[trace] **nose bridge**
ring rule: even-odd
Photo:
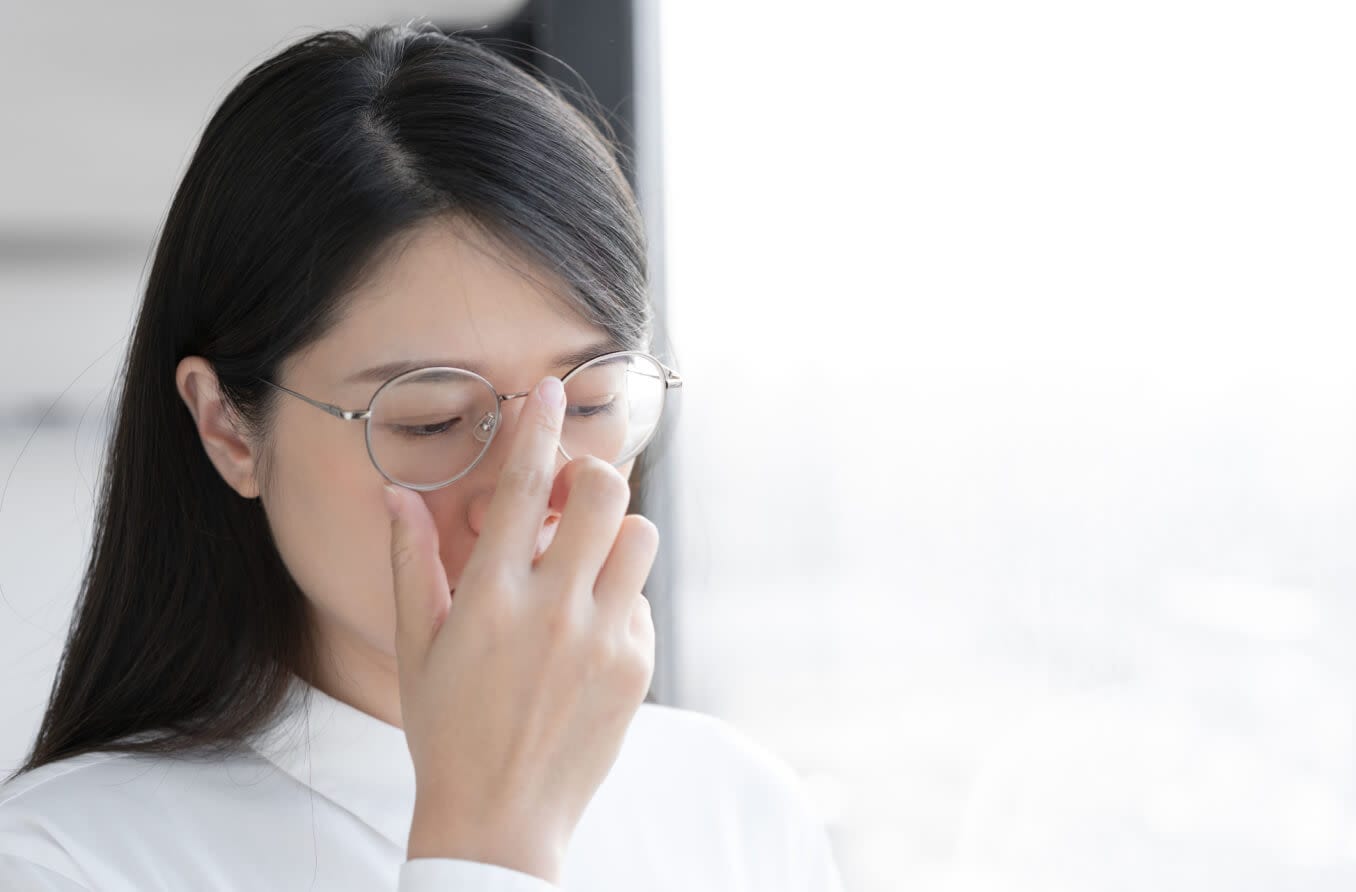
[[[519,416],[522,411],[526,401],[527,392],[499,394],[499,411],[500,415],[499,430],[495,438],[496,442],[504,436],[506,421],[511,418],[515,428]]]
[[[511,447],[525,402],[525,398],[530,391],[515,393],[503,394],[499,395],[499,421],[488,452],[481,461],[482,466],[488,467],[496,480]]]
[[[478,479],[475,485],[475,493],[468,507],[468,519],[471,529],[479,536],[488,504],[493,497],[497,482],[512,446],[528,392],[501,395],[499,425],[487,452],[471,473]],[[555,512],[549,510],[544,517],[544,535],[552,535]],[[559,471],[563,458],[558,449],[555,454],[555,469]],[[545,548],[546,539],[541,546]]]

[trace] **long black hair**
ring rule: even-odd
[[[274,396],[260,379],[272,379],[285,359],[322,337],[339,316],[344,296],[397,237],[436,215],[454,214],[561,279],[575,310],[632,349],[653,349],[643,224],[610,126],[574,107],[583,94],[523,69],[469,37],[445,34],[428,22],[323,32],[298,40],[251,70],[229,93],[205,128],[164,222],[116,395],[117,412],[101,478],[91,552],[45,713],[29,756],[8,779],[54,761],[96,750],[169,754],[226,751],[269,722],[284,703],[291,673],[314,679],[318,653],[302,593],[275,548],[261,500],[240,498],[211,465],[175,384],[176,365],[187,354],[210,361],[228,406],[251,431],[266,432]],[[639,510],[652,453],[646,452],[634,467],[632,512]]]

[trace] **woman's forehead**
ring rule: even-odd
[[[518,330],[527,325],[558,329],[562,321],[572,322],[576,328],[588,326],[564,305],[568,287],[550,273],[508,248],[490,240],[469,224],[439,220],[430,222],[405,235],[381,259],[352,294],[352,313],[360,327],[389,323],[394,326],[458,322],[467,327],[480,326]]]
[[[372,367],[417,358],[460,358],[483,374],[510,374],[520,368],[551,368],[553,358],[610,340],[606,330],[585,320],[568,306],[563,285],[523,259],[455,225],[428,225],[401,239],[350,294],[342,318],[310,352],[306,363],[329,380],[348,379]]]

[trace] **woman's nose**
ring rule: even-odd
[[[490,486],[477,492],[468,505],[468,525],[477,538],[482,534],[489,507],[492,502],[496,488],[493,482]],[[536,561],[552,543],[561,514],[544,505],[541,523],[535,548],[531,560]]]
[[[468,505],[468,525],[477,537],[481,535],[489,507],[492,502],[504,467],[512,450],[518,428],[523,399],[515,399],[503,402],[499,425],[489,449],[472,473],[476,492]],[[534,562],[548,548],[554,536],[561,514],[543,503],[541,525],[533,558]],[[554,471],[558,472],[565,463],[564,456],[557,450],[555,454]]]

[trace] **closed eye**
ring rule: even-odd
[[[580,405],[570,405],[567,410],[567,415],[579,417],[590,417],[611,415],[615,413],[615,394],[604,403]]]
[[[438,422],[419,425],[392,425],[396,433],[407,437],[416,438],[436,436],[445,433],[460,421],[460,416]]]

